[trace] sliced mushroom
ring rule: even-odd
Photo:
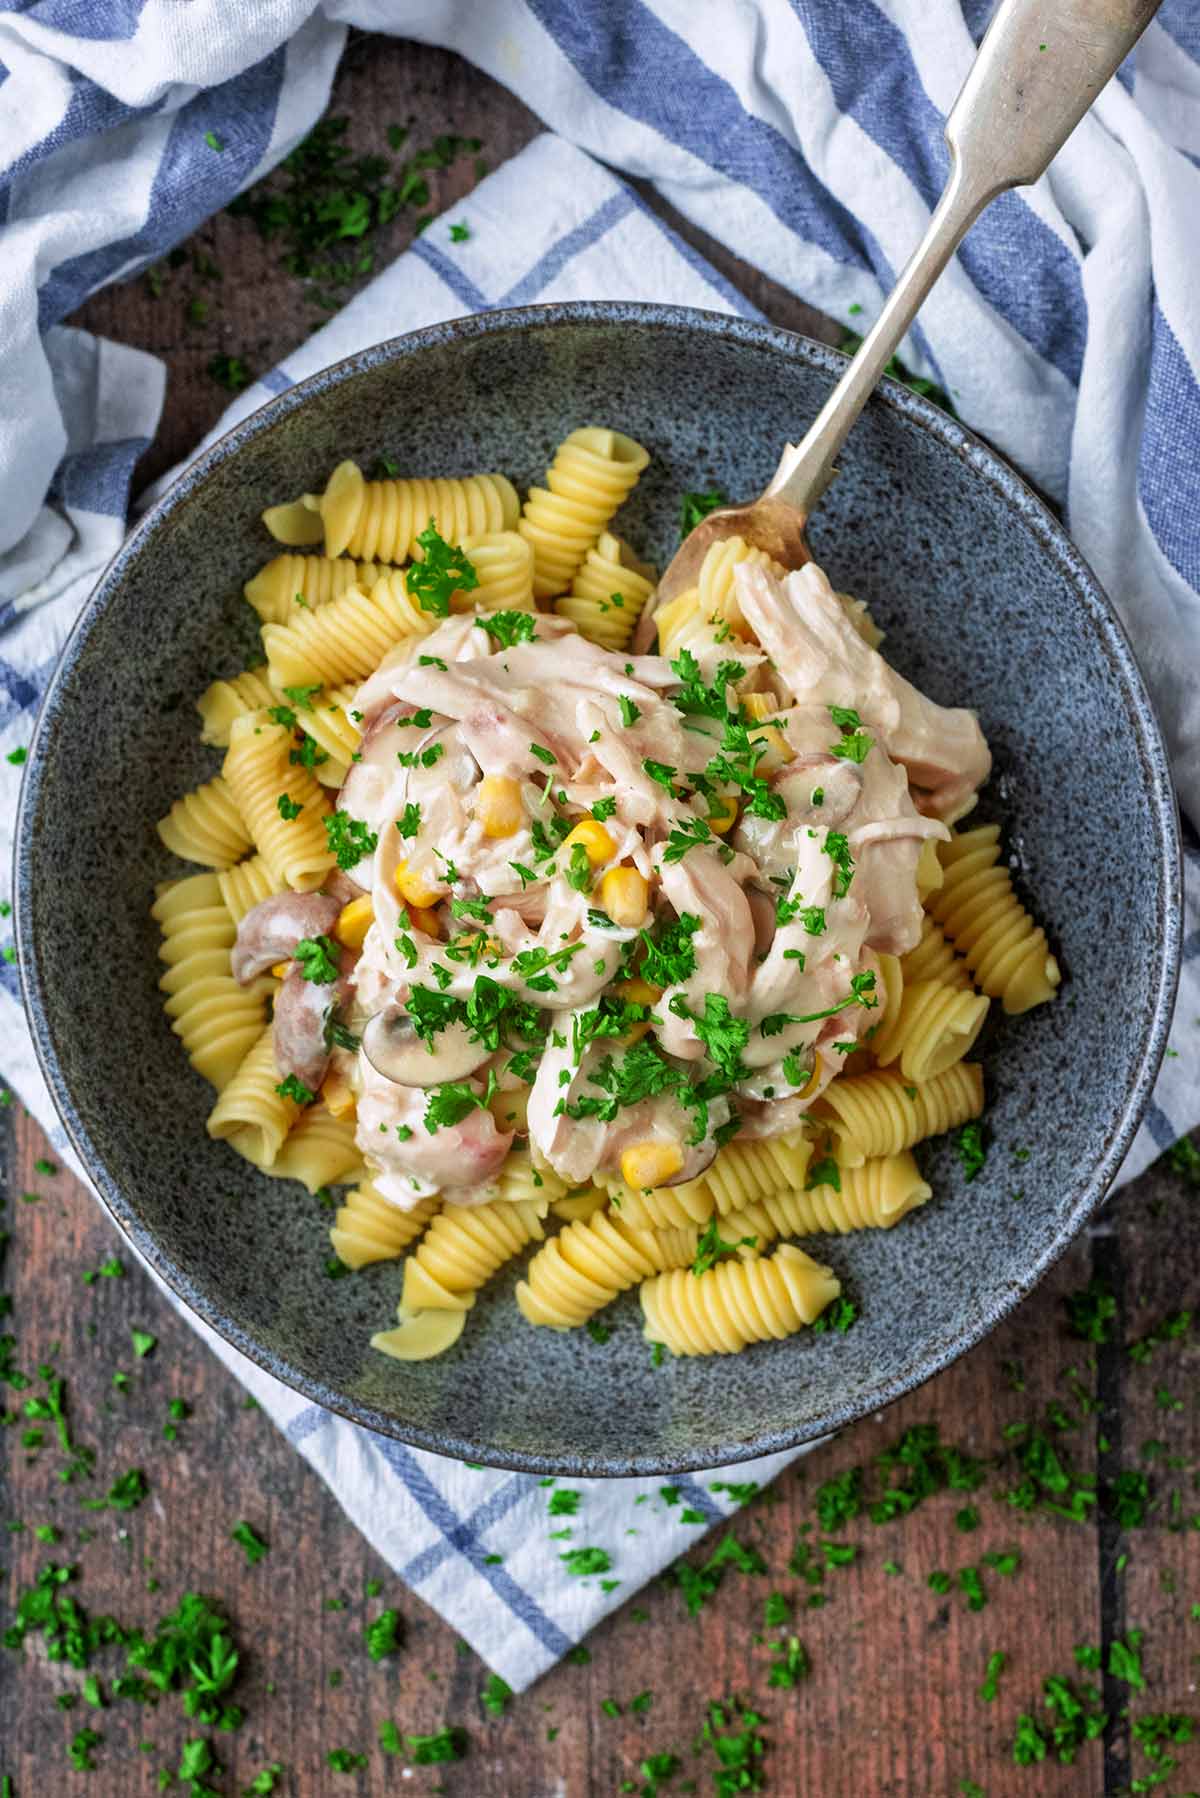
[[[240,921],[231,958],[231,971],[240,984],[246,984],[280,961],[291,959],[300,940],[332,932],[341,910],[341,900],[335,895],[286,892],[271,896],[250,910]]]
[[[374,1013],[362,1027],[361,1050],[378,1074],[397,1085],[424,1088],[469,1077],[488,1059],[491,1052],[485,1046],[471,1040],[466,1025],[455,1020],[437,1032],[431,1045],[418,1036],[408,1013],[395,1002]]]

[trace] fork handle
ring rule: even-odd
[[[856,419],[910,327],[921,305],[977,215],[999,193],[1037,180],[1148,25],[1161,0],[1002,0],[944,128],[951,159],[948,179],[919,247],[907,263],[868,335],[799,445],[787,445],[764,497],[783,499],[807,516],[833,478],[834,463]]]

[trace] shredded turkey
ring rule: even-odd
[[[692,1180],[739,1130],[754,1138],[794,1130],[876,1020],[883,992],[879,953],[901,954],[920,940],[919,857],[971,804],[991,762],[974,714],[928,700],[864,641],[820,569],[810,564],[781,580],[745,564],[736,570],[737,601],[755,642],[731,634],[670,658],[602,649],[556,615],[458,613],[392,651],[356,695],[362,745],[337,801],[355,862],[323,894],[270,900],[245,922],[236,957],[243,978],[296,954],[275,1004],[279,1064],[312,1087],[333,1064],[357,1097],[357,1141],[381,1195],[406,1208],[439,1191],[460,1205],[488,1199],[514,1142],[568,1183]],[[335,937],[341,900],[369,894],[370,924],[314,978],[302,939]]]

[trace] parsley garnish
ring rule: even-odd
[[[300,1106],[306,1106],[314,1102],[315,1094],[293,1073],[276,1085],[275,1090],[279,1096],[290,1099]]]
[[[338,810],[324,820],[328,849],[335,857],[338,867],[344,871],[348,871],[369,855],[373,854],[377,846],[378,838],[363,821],[354,818],[345,810]]]
[[[386,1609],[364,1627],[363,1633],[370,1659],[377,1662],[397,1652],[400,1646],[400,1613],[394,1609]]]
[[[964,1172],[964,1179],[969,1183],[974,1180],[984,1167],[987,1155],[987,1150],[983,1140],[982,1126],[978,1120],[974,1120],[964,1125],[958,1134],[957,1145]]]
[[[302,939],[297,943],[294,956],[303,978],[316,984],[330,984],[337,980],[339,973],[340,948],[327,936],[321,935],[313,939]]]
[[[446,1082],[429,1090],[424,1118],[425,1130],[432,1135],[441,1127],[453,1127],[462,1121],[475,1109],[486,1109],[496,1089],[496,1077],[494,1071],[489,1069],[486,1090],[481,1096],[466,1081]]]
[[[664,863],[680,862],[690,849],[711,841],[712,833],[708,825],[699,818],[691,818],[682,822],[668,833],[662,856]]]
[[[479,617],[477,622],[495,641],[500,648],[508,648],[518,642],[533,640],[535,633],[535,615],[521,611],[499,611]]]
[[[261,1538],[250,1524],[244,1520],[239,1520],[230,1532],[230,1539],[244,1549],[247,1565],[254,1566],[268,1554],[268,1543]]]
[[[555,765],[557,761],[555,754],[547,748],[531,741],[529,745],[529,752],[539,760],[548,765]]]
[[[857,710],[830,705],[829,710],[834,723],[842,733],[842,740],[830,747],[830,753],[834,756],[860,764],[864,762],[873,744],[873,739],[864,731]]]
[[[721,1260],[734,1254],[740,1246],[755,1247],[758,1240],[756,1236],[747,1236],[735,1241],[726,1241],[720,1235],[718,1219],[714,1216],[700,1234],[697,1243],[697,1253],[692,1265],[692,1274],[699,1276],[710,1270]]]
[[[568,884],[575,890],[581,893],[589,893],[593,883],[591,863],[586,849],[583,843],[577,842],[572,845],[569,866],[564,872]]]
[[[684,913],[659,929],[654,938],[644,928],[639,934],[645,951],[640,973],[648,983],[664,988],[685,982],[695,970],[696,956],[692,938],[701,927],[701,919],[693,914]]]
[[[287,793],[279,794],[276,802],[279,813],[285,821],[294,821],[302,812],[304,808],[302,803],[294,801]]]
[[[470,591],[480,586],[477,571],[461,548],[450,546],[438,531],[431,517],[427,527],[417,535],[416,542],[424,553],[422,561],[410,564],[405,576],[405,585],[409,594],[417,599],[421,608],[439,617],[448,617],[451,594],[455,591]]]
[[[680,515],[680,535],[684,538],[711,512],[729,503],[726,495],[719,488],[706,491],[684,493],[681,500]]]
[[[619,704],[623,726],[628,727],[632,726],[641,715],[640,708],[626,695],[619,695]]]

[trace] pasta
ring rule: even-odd
[[[344,1264],[356,1270],[374,1263],[398,1258],[421,1234],[439,1208],[440,1202],[436,1197],[421,1200],[412,1209],[404,1210],[382,1198],[367,1179],[351,1189],[337,1210],[330,1234],[331,1246]]]
[[[303,503],[318,514],[328,557],[343,556],[402,565],[418,551],[418,538],[432,520],[439,534],[452,544],[477,534],[511,530],[517,523],[520,501],[505,476],[492,473],[456,479],[389,479],[366,481],[356,464],[346,460],[334,472],[321,498]],[[313,542],[321,535],[289,539],[279,531],[294,519],[290,507],[287,521],[275,514],[264,515],[264,521],[280,541]]]
[[[912,1210],[926,1203],[933,1193],[908,1150],[898,1154],[839,1169],[837,1185],[821,1183],[808,1190],[793,1189],[766,1197],[723,1219],[719,1231],[723,1242],[737,1244],[747,1237],[755,1237],[757,1250],[777,1237],[823,1233],[844,1234],[858,1229],[890,1229]]]
[[[886,1066],[899,1060],[901,1073],[908,1082],[921,1083],[934,1079],[971,1051],[986,1019],[990,1003],[987,997],[934,981],[912,983],[904,989],[898,1014],[888,1034],[871,1044],[878,1064]]]
[[[543,1239],[542,1220],[548,1207],[546,1201],[489,1201],[475,1206],[449,1205],[437,1213],[405,1267],[404,1304],[409,1309],[465,1309],[474,1303],[474,1295],[504,1263],[532,1241]]]
[[[546,477],[546,488],[531,488],[517,527],[534,548],[534,595],[541,601],[566,592],[590,548],[594,546],[650,459],[646,449],[618,431],[588,426],[570,433],[558,450]]]
[[[970,974],[965,962],[956,955],[938,923],[926,913],[922,922],[922,934],[919,944],[900,958],[903,979],[913,984],[925,981],[932,981],[961,990],[971,988]]]
[[[285,883],[261,853],[257,853],[216,876],[220,898],[227,909],[235,925],[251,910],[266,899],[283,890]]]
[[[736,535],[713,543],[707,552],[699,570],[697,586],[698,612],[708,621],[722,621],[741,637],[749,633],[737,599],[734,572],[737,566],[743,563],[764,568],[779,578],[787,571],[763,550],[748,545],[742,537]]]
[[[534,560],[531,546],[513,529],[466,537],[461,545],[478,576],[478,586],[469,590],[459,590],[451,595],[450,603],[453,610],[460,612],[475,609],[491,613],[508,610],[532,612],[534,608],[533,586]]]
[[[272,723],[264,711],[235,720],[222,772],[244,818],[249,835],[244,848],[252,842],[280,884],[307,891],[320,885],[335,864],[327,845],[324,822],[332,810],[310,771],[291,762],[292,735],[287,728]]]
[[[285,554],[274,557],[243,587],[244,595],[263,623],[286,624],[291,620],[297,607],[314,610],[345,593],[352,586],[368,592],[383,570],[378,563],[329,556]]]
[[[814,1321],[841,1292],[841,1284],[832,1271],[790,1244],[784,1244],[771,1256],[749,1261],[725,1260],[697,1277],[690,1270],[675,1270],[646,1281],[640,1288],[645,1337],[661,1343],[676,1357],[738,1352],[753,1342],[784,1338]]]
[[[161,886],[151,913],[164,933],[159,955],[168,966],[158,985],[166,995],[164,1009],[195,1070],[220,1090],[231,1079],[250,1047],[257,1041],[265,1024],[267,999],[274,983],[261,979],[244,988],[232,978],[229,956],[235,933],[234,922],[220,902],[219,877],[205,873]]]
[[[517,1304],[528,1323],[560,1329],[578,1327],[625,1290],[666,1269],[689,1266],[696,1258],[698,1237],[695,1228],[661,1231],[636,1229],[618,1215],[598,1211],[588,1219],[571,1222],[536,1253],[516,1291]]]
[[[263,1030],[220,1095],[207,1123],[207,1131],[215,1139],[228,1141],[237,1152],[262,1170],[271,1169],[289,1132],[301,1112],[298,1104],[279,1090],[280,1078],[275,1061],[271,1027]]]
[[[555,611],[571,620],[584,638],[616,651],[628,647],[639,618],[654,591],[656,576],[653,568],[637,561],[627,543],[605,530],[586,554],[584,561],[572,578],[570,593],[555,602]]]
[[[159,836],[166,848],[179,857],[215,869],[223,869],[235,864],[250,846],[251,839],[232,790],[224,778],[217,776],[178,799],[157,827]]]
[[[324,687],[361,679],[381,661],[389,649],[405,638],[427,634],[436,622],[408,595],[403,571],[392,570],[376,581],[369,593],[354,587],[318,610],[296,613],[287,624],[265,624],[262,633],[272,683],[279,689],[315,685]]]
[[[969,1059],[995,998],[1012,1014],[1053,997],[1061,977],[1045,937],[1016,898],[994,825],[959,830],[991,768],[975,717],[922,696],[878,654],[882,636],[863,601],[835,591],[814,562],[790,572],[741,535],[711,542],[690,586],[652,614],[657,651],[643,654],[658,577],[619,534],[615,516],[649,462],[647,449],[617,430],[589,424],[568,433],[523,506],[505,475],[370,480],[344,460],[323,488],[262,514],[282,549],[244,583],[263,657],[200,695],[201,740],[221,764],[157,825],[164,847],[202,870],[155,889],[164,1009],[194,1068],[216,1088],[207,1133],[271,1177],[342,1192],[328,1237],[342,1263],[355,1270],[403,1257],[403,1303],[371,1346],[399,1362],[429,1359],[458,1343],[477,1294],[502,1267],[529,1251],[515,1303],[529,1325],[565,1332],[639,1287],[646,1336],[678,1355],[725,1354],[811,1326],[842,1291],[836,1274],[787,1239],[893,1228],[932,1198],[913,1148],[981,1115],[983,1072]]]
[[[1000,857],[999,826],[987,825],[957,834],[940,852],[945,879],[930,909],[984,991],[1000,1000],[1006,1013],[1018,1014],[1055,997],[1061,977],[1057,962],[1049,950],[1044,931],[1035,924],[1014,893],[1008,870],[997,865]]]
[[[276,703],[276,695],[267,678],[268,668],[263,664],[244,671],[228,680],[216,680],[208,687],[197,702],[196,708],[202,719],[201,740],[204,744],[224,748],[228,746],[230,729],[236,718]]]
[[[324,1104],[305,1107],[270,1166],[275,1177],[299,1180],[313,1195],[321,1189],[365,1178],[362,1154],[356,1143],[354,1119],[334,1117]]]
[[[861,1165],[864,1161],[894,1155],[928,1138],[959,1126],[980,1115],[983,1107],[982,1071],[977,1064],[959,1062],[923,1085],[913,1084],[888,1069],[835,1081],[813,1108],[813,1116],[829,1126],[837,1162],[844,1168]]]

